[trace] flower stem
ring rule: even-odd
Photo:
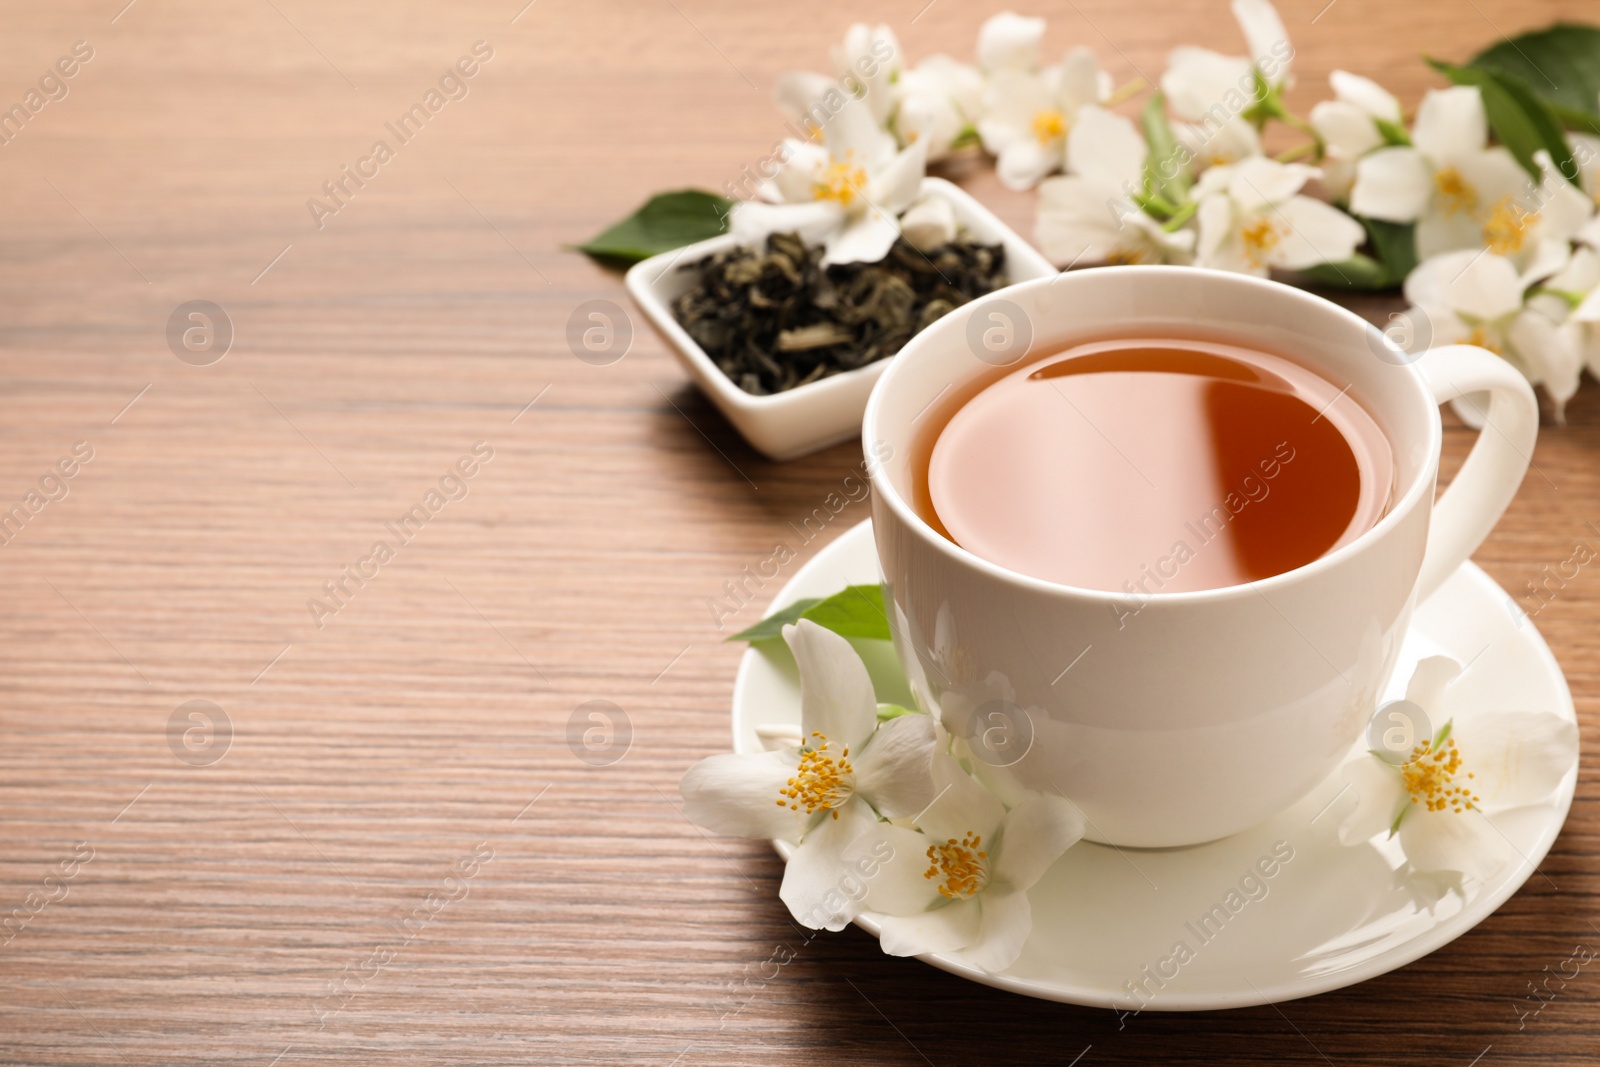
[[[1135,195],[1134,202],[1147,213],[1162,219],[1169,218],[1177,214],[1182,210],[1180,206],[1156,194]]]
[[[1316,142],[1307,142],[1278,154],[1272,158],[1281,163],[1289,163],[1316,153],[1317,147]]]
[[[1167,232],[1175,232],[1191,219],[1197,211],[1198,203],[1191,200],[1185,204],[1162,225]]]
[[[1325,143],[1320,133],[1306,120],[1296,115],[1279,105],[1273,113],[1275,117],[1289,126],[1313,138],[1312,148],[1314,160],[1321,161],[1325,151]]]
[[[1130,99],[1147,88],[1149,84],[1143,77],[1135,77],[1132,81],[1116,89],[1107,97],[1102,106],[1109,108],[1113,107]]]

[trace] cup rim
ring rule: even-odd
[[[1434,487],[1442,443],[1442,424],[1437,405],[1414,361],[1402,365],[1416,401],[1425,409],[1425,459],[1410,484],[1378,522],[1340,547],[1296,568],[1254,581],[1201,590],[1131,594],[1069,585],[1038,578],[986,560],[939,534],[912,508],[876,463],[867,469],[874,493],[902,524],[952,560],[989,576],[1033,592],[1113,603],[1137,598],[1141,607],[1154,603],[1179,605],[1235,600],[1308,580],[1359,554],[1394,531]],[[1317,294],[1273,280],[1239,273],[1169,265],[1120,265],[1063,271],[1060,275],[1014,284],[972,301],[915,336],[897,353],[871,390],[863,418],[862,435],[864,451],[882,439],[875,431],[887,392],[899,376],[914,373],[913,363],[922,351],[936,345],[959,316],[968,317],[990,303],[1049,286],[1077,284],[1073,276],[1100,276],[1109,270],[1137,285],[1139,278],[1160,279],[1190,278],[1203,271],[1207,283],[1237,286],[1265,299],[1294,300],[1323,313],[1332,312],[1364,330],[1377,329],[1361,316]]]

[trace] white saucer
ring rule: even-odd
[[[1083,842],[1068,851],[1030,893],[1035,927],[1020,960],[994,975],[936,953],[919,957],[934,966],[990,986],[1058,1002],[1131,1010],[1141,1003],[1123,987],[1168,957],[1181,939],[1193,953],[1159,989],[1146,979],[1147,1010],[1223,1009],[1276,1002],[1342,988],[1399,968],[1453,941],[1493,912],[1535,872],[1565,822],[1577,781],[1574,767],[1546,804],[1497,814],[1491,820],[1521,855],[1488,882],[1469,882],[1463,896],[1451,893],[1430,907],[1398,873],[1404,862],[1397,843],[1381,839],[1355,848],[1340,846],[1336,830],[1353,803],[1337,772],[1308,797],[1263,826],[1206,845],[1164,850],[1125,850]],[[1473,705],[1546,710],[1576,721],[1572,700],[1559,666],[1533,625],[1484,571],[1468,563],[1418,610],[1387,699],[1399,696],[1418,659],[1442,652],[1468,665]],[[733,699],[734,749],[758,752],[757,725],[799,725],[799,692],[795,668],[786,651],[751,648],[742,659]],[[881,581],[869,523],[863,522],[821,551],[776,595],[772,610],[805,596],[827,596],[848,584]],[[1192,927],[1282,840],[1294,854],[1224,926],[1203,943]],[[911,703],[902,674],[887,642],[855,642],[866,658],[882,701]],[[876,937],[879,925],[867,914],[856,923]]]

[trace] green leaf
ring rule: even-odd
[[[1186,159],[1182,158],[1186,153],[1177,140],[1166,115],[1164,95],[1158,90],[1147,102],[1142,112],[1141,120],[1149,150],[1146,166],[1146,193],[1173,205],[1181,205],[1186,201],[1192,177]]]
[[[1301,273],[1326,286],[1354,291],[1372,291],[1399,286],[1418,263],[1415,247],[1415,223],[1402,224],[1352,215],[1367,232],[1369,253],[1357,253],[1347,261],[1319,264]]]
[[[738,641],[755,642],[781,638],[783,626],[796,623],[808,609],[820,603],[821,598],[803,598],[752,626],[727,638],[728,641]]]
[[[1387,288],[1391,285],[1385,265],[1370,256],[1358,252],[1346,260],[1335,263],[1324,263],[1315,265],[1300,272],[1305,278],[1329,287],[1354,291],[1369,291]]]
[[[1416,266],[1418,261],[1415,245],[1415,223],[1398,223],[1362,217],[1357,217],[1367,232],[1370,246],[1376,258],[1384,267],[1388,285],[1399,285]]]
[[[655,195],[634,213],[611,226],[585,243],[572,247],[607,265],[626,265],[727,232],[727,218],[734,201],[702,190],[686,189]]]
[[[892,637],[885,610],[881,584],[851,586],[805,611],[802,617],[814,622],[846,637],[888,640]]]
[[[1557,23],[1543,30],[1531,32],[1495,44],[1470,60],[1468,66],[1491,71],[1522,86],[1542,100],[1562,123],[1568,127],[1600,134],[1600,28],[1582,24]]]
[[[1386,145],[1393,146],[1408,146],[1412,143],[1409,135],[1402,124],[1380,118],[1374,117],[1372,121],[1384,140]]]
[[[907,715],[920,714],[919,710],[890,703],[878,703],[877,708],[877,719],[881,722]]]
[[[890,640],[892,636],[884,606],[882,585],[853,585],[825,599],[811,598],[799,600],[726,640],[755,642],[781,638],[783,627],[805,618],[848,638]]]
[[[1480,89],[1489,123],[1495,134],[1536,182],[1541,176],[1533,157],[1538,150],[1546,149],[1560,172],[1575,181],[1578,172],[1565,139],[1560,122],[1547,105],[1521,82],[1489,69],[1460,66],[1429,58],[1429,64],[1459,85],[1473,85]]]

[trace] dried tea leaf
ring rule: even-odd
[[[758,395],[777,393],[889,357],[918,332],[951,310],[1006,284],[1004,247],[959,239],[927,254],[900,240],[882,262],[820,266],[824,250],[806,246],[796,234],[772,234],[761,248],[735,247],[681,268],[697,274],[696,284],[673,302],[674,317],[726,375],[746,392]]]

